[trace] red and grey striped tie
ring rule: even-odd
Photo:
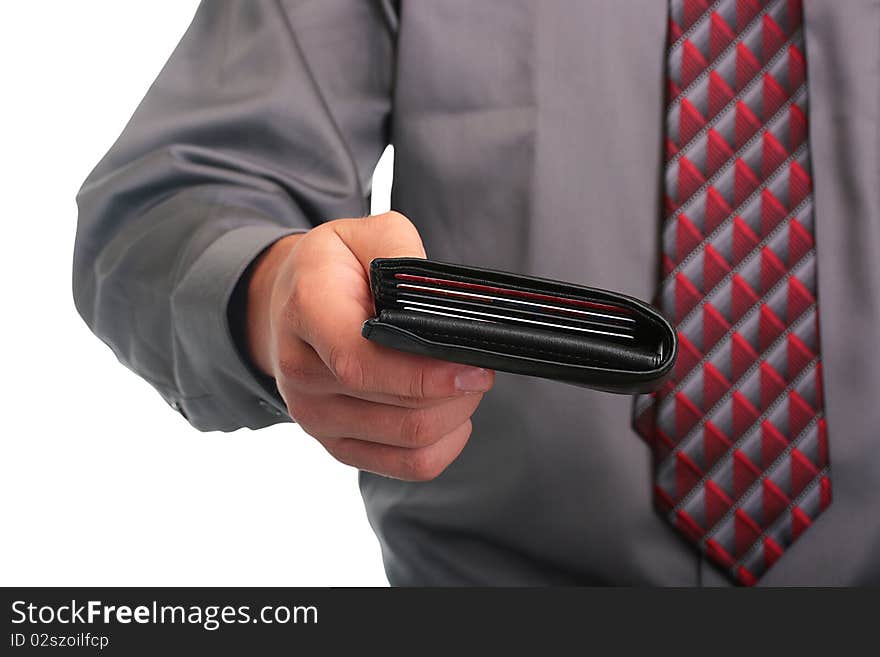
[[[808,103],[802,0],[670,0],[666,128],[665,217],[662,232],[663,277],[657,301],[679,330],[680,350],[674,374],[661,391],[635,399],[634,427],[652,446],[655,458],[655,499],[660,512],[707,556],[742,584],[753,585],[831,502],[827,429],[823,408],[819,339],[812,185],[807,123]]]

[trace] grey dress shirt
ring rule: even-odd
[[[602,286],[650,300],[658,279],[666,0],[403,0],[399,3],[358,0],[216,1],[205,4],[122,135],[81,189],[73,285],[78,309],[96,334],[201,430],[255,429],[289,418],[273,387],[256,377],[237,349],[226,317],[230,296],[247,265],[274,239],[325,220],[367,213],[371,172],[386,143],[396,146],[392,205],[417,223],[431,257]],[[362,473],[361,488],[392,584],[604,584],[727,585],[727,579],[688,547],[652,509],[650,452],[630,427],[630,399],[548,381],[502,374],[474,417],[474,434],[460,458],[436,481],[416,485]],[[880,584],[880,84],[880,1],[805,0],[823,357],[834,491],[834,504],[761,581],[766,585]]]

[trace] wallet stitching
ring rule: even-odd
[[[431,261],[424,261],[428,264],[414,263],[390,266],[386,263],[375,267],[375,281],[374,293],[378,307],[390,308],[397,297],[397,290],[393,277],[396,273],[409,271],[432,276],[444,275],[456,279],[476,281],[477,278],[466,273],[450,272],[429,266]],[[637,300],[596,288],[572,284],[570,285],[580,291],[552,289],[554,294],[575,300],[585,299],[618,304],[630,312],[639,315],[652,324],[654,329],[666,329],[674,335],[674,331],[666,319],[655,309]],[[424,335],[433,337],[451,339],[470,342],[472,346],[481,345],[519,350],[525,354],[535,354],[561,358],[576,364],[592,365],[604,369],[612,368],[609,361],[523,346],[513,345],[503,342],[484,341],[477,338],[463,338],[459,336],[429,331],[421,331]],[[654,353],[651,357],[652,370],[642,370],[643,374],[665,374],[674,361]],[[528,280],[521,283],[501,282],[492,280],[492,284],[508,286],[513,289],[544,293],[545,291],[538,283]],[[565,289],[566,285],[549,279],[539,279],[541,282],[556,283]],[[411,332],[417,338],[419,333]],[[629,372],[639,372],[630,368]]]
[[[476,338],[424,330],[413,333],[418,336],[427,336],[439,338],[444,338],[496,347],[506,347],[511,349],[557,357],[584,363],[604,364],[607,365],[607,361],[597,359],[584,356],[577,356],[554,351],[541,349],[533,347],[528,347],[504,342],[487,340]],[[656,366],[656,356],[654,365]]]

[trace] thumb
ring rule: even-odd
[[[370,262],[375,258],[412,257],[425,258],[426,254],[417,228],[406,216],[394,211],[357,219],[347,219],[333,222],[336,233],[360,262],[365,272],[369,272]]]

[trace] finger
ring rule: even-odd
[[[435,443],[469,419],[480,403],[481,395],[469,395],[452,399],[446,403],[422,409],[410,409],[368,402],[350,397],[338,395],[326,397],[300,397],[290,409],[293,419],[309,434],[319,439],[343,436],[363,441],[410,448],[421,448]]]
[[[278,350],[274,373],[278,388],[282,391],[305,391],[311,394],[330,394],[340,392],[341,386],[335,377],[311,346],[291,332],[283,337]]]
[[[344,334],[337,334],[330,339],[334,341],[324,352],[318,347],[319,355],[339,381],[352,395],[361,397],[376,394],[398,398],[440,400],[468,393],[484,393],[494,385],[494,372],[486,369],[444,362],[385,348],[357,337],[353,339]]]
[[[373,403],[413,409],[428,408],[442,404],[457,397],[425,398],[365,391],[354,391],[347,388],[336,378],[310,345],[292,335],[288,340],[278,360],[275,375],[277,385],[284,399],[290,399],[302,394],[312,398],[322,395],[345,395]]]
[[[349,438],[344,438],[321,442],[337,460],[357,468],[378,474],[408,481],[428,481],[437,477],[458,457],[471,435],[472,425],[471,420],[467,421],[432,445],[414,449],[377,444]]]
[[[382,214],[358,219],[350,219],[333,222],[334,230],[357,258],[364,270],[368,275],[371,260],[375,258],[412,257],[425,258],[426,254],[421,238],[415,225],[403,215],[394,211]]]
[[[318,266],[304,268],[295,288],[296,312],[291,319],[292,330],[313,347],[321,359],[343,386],[357,394],[372,393],[411,398],[445,398],[468,392],[486,392],[494,382],[494,373],[484,369],[439,361],[422,356],[390,350],[364,339],[360,334],[361,325],[372,313],[372,303],[367,280],[354,255],[341,240],[323,239],[312,248],[310,258],[317,262],[355,263],[348,267],[337,264],[331,272]]]

